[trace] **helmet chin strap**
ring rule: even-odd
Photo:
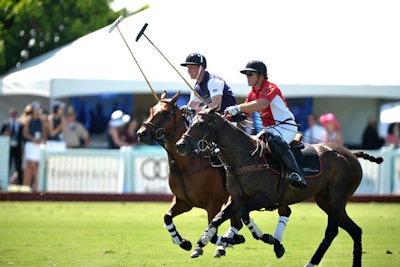
[[[198,73],[197,74],[196,79],[197,81],[199,77],[201,72],[202,66],[203,65],[199,65]]]
[[[255,84],[251,86],[256,86],[258,83],[261,76],[261,73],[257,73],[258,77],[255,83],[253,83]]]

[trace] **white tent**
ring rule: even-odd
[[[398,98],[400,94],[400,51],[400,41],[395,28],[400,22],[393,6],[394,1],[351,1],[337,1],[323,4],[318,0],[294,1],[270,1],[250,0],[246,2],[234,2],[230,4],[207,0],[195,5],[189,1],[134,1],[137,8],[145,3],[150,3],[150,8],[123,20],[118,26],[155,91],[172,90],[190,91],[188,87],[144,36],[136,43],[135,38],[145,22],[150,24],[145,33],[187,79],[186,69],[178,66],[190,52],[198,51],[206,55],[208,62],[208,69],[226,78],[234,86],[236,95],[243,96],[248,92],[245,78],[238,72],[250,59],[261,59],[267,63],[270,79],[283,87],[287,96],[340,96],[345,95],[367,97]],[[20,67],[1,77],[0,95],[29,94],[54,98],[110,92],[149,92],[149,88],[119,34],[117,28],[110,34],[107,26],[60,48],[26,62]],[[265,35],[256,38],[260,33]]]
[[[205,0],[200,3],[176,0],[166,1],[141,1],[129,1],[131,11],[149,3],[150,8],[125,19],[119,24],[119,28],[152,87],[158,94],[165,90],[169,92],[181,91],[187,93],[191,90],[144,36],[136,43],[135,38],[144,24],[149,24],[145,34],[181,73],[185,77],[189,79],[185,69],[179,65],[190,52],[201,52],[206,56],[209,71],[219,74],[229,82],[237,96],[244,97],[249,89],[243,76],[239,72],[249,60],[260,59],[267,64],[270,80],[278,84],[287,97],[316,97],[321,99],[346,97],[370,99],[367,104],[349,102],[357,106],[360,113],[373,109],[372,113],[378,109],[373,99],[400,99],[400,41],[396,28],[400,21],[395,7],[396,1],[389,0],[379,1],[366,0],[323,2],[316,0],[294,1],[253,0],[228,2]],[[9,100],[8,96],[31,95],[54,99],[74,96],[107,93],[150,93],[150,89],[116,28],[111,34],[107,26],[64,46],[22,64],[0,78],[0,109],[4,107],[3,102]],[[350,112],[340,107],[344,121]],[[320,112],[325,111],[326,101],[318,107]]]

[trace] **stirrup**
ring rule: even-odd
[[[290,185],[291,186],[296,188],[305,189],[307,187],[307,183],[303,177],[299,174],[295,172],[293,172],[288,176],[287,180]]]

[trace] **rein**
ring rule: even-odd
[[[270,165],[256,163],[253,165],[245,165],[253,159],[257,152],[259,152],[257,157],[261,158],[263,153],[266,149],[266,145],[260,139],[255,139],[256,143],[256,148],[253,150],[241,150],[224,147],[220,145],[218,147],[215,143],[218,137],[212,127],[215,127],[215,123],[210,123],[206,131],[206,135],[198,141],[197,148],[201,152],[208,151],[212,154],[216,155],[222,163],[226,170],[230,171],[232,174],[237,175],[250,171],[268,169]],[[244,154],[250,154],[250,156],[241,162],[239,163],[237,167],[233,168],[227,164],[223,161],[219,154],[221,151],[225,151]],[[219,138],[220,140],[224,138],[223,134],[227,132],[225,129],[229,122],[225,120],[222,129],[220,130],[220,134]],[[193,141],[191,143],[196,139],[188,134],[184,135]],[[213,137],[211,133],[215,133]]]

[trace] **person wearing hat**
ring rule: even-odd
[[[218,107],[217,111],[222,114],[226,107],[237,104],[236,98],[230,87],[223,78],[217,75],[210,73],[206,70],[207,66],[206,58],[202,54],[196,53],[192,53],[187,56],[185,62],[180,65],[186,67],[191,79],[197,80],[194,89],[198,94],[206,103],[201,102],[194,92],[191,92],[190,98],[188,104],[182,108],[185,112],[192,111],[196,112],[202,108],[206,104],[211,108]]]
[[[40,156],[40,150],[42,145],[46,142],[47,136],[47,132],[45,129],[45,124],[41,117],[41,111],[40,102],[34,101],[31,105],[31,115],[25,124],[23,130],[23,135],[26,140],[25,145],[25,152],[26,166],[24,172],[23,185],[31,187],[34,192],[37,191],[38,183],[38,176]]]
[[[78,121],[76,121],[76,112],[74,107],[72,106],[68,106],[67,108],[66,123],[63,129],[63,136],[64,136],[67,148],[75,148],[88,147],[90,142],[90,137],[89,133],[82,123]]]
[[[328,113],[321,115],[319,120],[322,126],[326,128],[326,132],[325,133],[322,137],[322,141],[325,142],[334,143],[339,145],[343,145],[343,139],[342,135],[340,131],[340,125],[338,121],[335,116],[331,113]]]
[[[268,81],[267,69],[265,64],[262,61],[254,60],[247,63],[246,68],[239,71],[247,77],[248,85],[252,87],[244,103],[238,105],[234,105],[226,108],[225,113],[234,116],[241,112],[250,113],[255,111],[259,112],[265,132],[269,134],[267,141],[271,153],[281,160],[284,165],[289,169],[290,173],[287,178],[288,183],[293,187],[303,189],[307,187],[307,183],[303,176],[294,156],[291,151],[289,145],[294,139],[297,133],[298,129],[294,116],[290,110],[282,93],[277,85]]]
[[[111,114],[111,118],[108,124],[108,148],[113,149],[118,149],[123,146],[128,146],[132,145],[130,144],[123,139],[123,134],[124,128],[126,125],[130,120],[130,115],[126,114],[125,114],[120,110],[116,110]]]
[[[48,117],[48,136],[46,146],[48,149],[65,150],[66,148],[66,144],[63,133],[63,130],[65,126],[64,110],[65,104],[59,101],[55,101],[52,106],[53,109],[51,114]]]

